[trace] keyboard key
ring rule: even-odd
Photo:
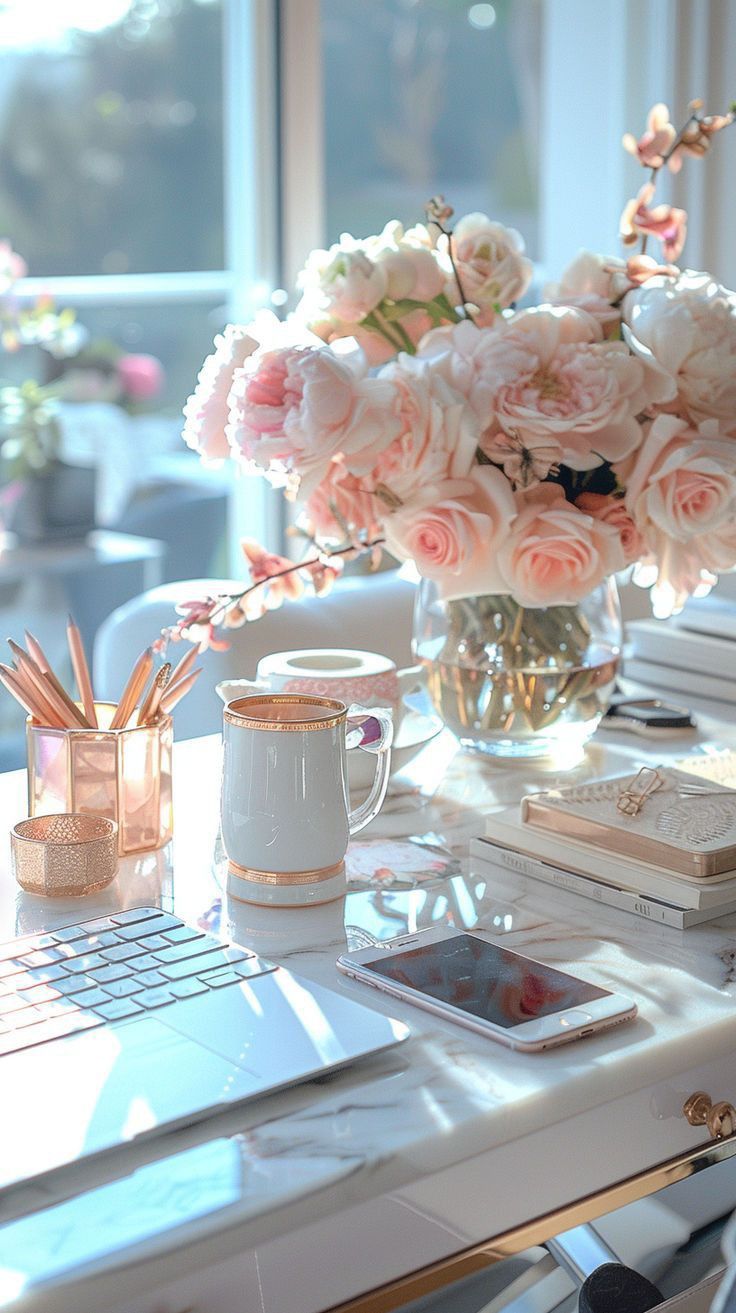
[[[148,952],[153,952],[158,949],[165,948],[169,945],[167,939],[164,935],[158,934],[153,934],[137,941]]]
[[[58,929],[53,932],[53,939],[59,943],[66,943],[75,941],[84,938],[89,932],[91,928],[96,928],[92,922],[82,925],[65,927]],[[107,918],[100,918],[100,920],[107,920]]]
[[[219,970],[197,977],[206,984],[211,988],[219,988],[226,985],[241,983],[241,977],[233,970]]]
[[[108,916],[103,916],[83,922],[79,927],[68,928],[74,931],[78,929],[82,934],[95,934],[108,931],[115,931],[116,925],[112,918]],[[54,931],[53,934],[57,935],[61,932]]]
[[[136,995],[135,1001],[147,1009],[153,1009],[174,1001],[174,996],[168,989],[158,988],[144,991]]]
[[[25,974],[36,983],[51,983],[67,977],[66,964],[60,963],[45,967],[33,968]]]
[[[101,1004],[109,1001],[109,996],[102,989],[96,988],[83,991],[74,996],[74,1004],[78,1007],[85,1008],[95,1008]]]
[[[42,1011],[34,1007],[29,1006],[20,1011],[5,1018],[10,1027],[15,1030],[34,1025],[41,1022],[45,1019]]]
[[[147,951],[138,944],[134,942],[118,944],[106,949],[102,950],[100,966],[106,961],[111,962],[122,962],[144,954]]]
[[[158,917],[162,915],[161,909],[155,908],[146,908],[144,907],[131,909],[115,914],[110,918],[116,926],[121,926],[146,921]]]
[[[106,985],[111,982],[130,977],[132,973],[131,968],[122,963],[113,963],[94,969],[88,973],[99,984]]]
[[[201,936],[203,932],[186,925],[181,925],[166,932],[163,937],[171,944],[186,942],[190,940]]]
[[[65,997],[60,997],[56,1000],[44,1004],[40,1010],[45,1018],[55,1017],[69,1015],[80,1010],[77,1005],[78,994],[69,998]]]
[[[12,977],[27,970],[25,964],[19,959],[11,959],[0,962],[0,979],[7,981],[12,985]]]
[[[91,976],[81,974],[79,975],[71,975],[64,979],[60,979],[54,982],[54,988],[61,994],[65,996],[76,994],[86,989],[95,988],[97,983]]]
[[[116,1020],[131,1016],[144,1011],[137,1002],[127,999],[114,999],[97,1006],[94,1010],[97,1015],[107,1020]]]
[[[170,984],[171,993],[177,998],[186,998],[207,992],[208,986],[195,977],[194,977]]]
[[[148,953],[142,956],[136,957],[130,964],[136,974],[147,972],[153,970],[157,970],[160,966],[158,954]]]
[[[12,1032],[6,1035],[0,1035],[0,1056],[80,1031],[89,1029],[103,1024],[103,1019],[92,1013],[77,1012],[72,1015],[56,1017],[31,1026],[19,1033]]]
[[[143,987],[137,979],[133,976],[126,978],[108,982],[104,985],[105,993],[115,998],[123,998],[140,991]]]
[[[170,981],[182,979],[188,976],[200,974],[210,969],[221,968],[227,968],[229,963],[220,950],[212,950],[209,952],[195,957],[187,958],[182,961],[174,962],[169,965],[164,964],[160,966],[161,973]]]
[[[49,934],[39,934],[37,935],[27,936],[0,945],[0,961],[12,958],[44,948],[54,946],[54,941]]]
[[[158,970],[149,970],[135,977],[141,987],[150,988],[168,984],[166,978]]]
[[[251,955],[250,960],[238,962],[234,968],[240,977],[244,978],[253,977],[275,971],[277,969],[277,965]]]
[[[13,994],[8,996],[3,996],[0,1000],[0,1016],[6,1017],[17,1011],[22,1010],[30,1006],[27,1001],[17,994]]]
[[[149,918],[144,924],[138,923],[117,927],[116,931],[121,938],[130,939],[142,938],[155,933],[160,933],[182,925],[181,921],[177,918],[168,914],[159,912],[156,916]]]
[[[60,998],[59,994],[56,990],[45,984],[37,984],[28,989],[19,990],[19,996],[31,1004],[36,1005],[45,1003]]]
[[[61,960],[66,956],[61,947],[51,946],[50,948],[31,952],[17,959],[27,968],[49,966]]]
[[[172,963],[210,951],[223,949],[222,943],[210,936],[202,936],[201,938],[181,944],[175,945],[162,950],[156,955],[160,961],[167,964]]]
[[[93,969],[106,965],[105,957],[98,953],[86,954],[79,957],[67,960],[66,965],[68,971],[77,974],[85,973]],[[109,953],[116,950],[110,949],[104,952]]]
[[[98,934],[89,935],[83,939],[74,942],[70,947],[70,952],[76,955],[89,952],[96,952],[109,947],[120,942],[119,936],[115,933],[111,931],[105,931]]]

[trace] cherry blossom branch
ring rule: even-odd
[[[686,141],[686,135],[693,126],[699,125],[708,136],[707,126],[703,126],[711,116],[701,116],[699,112],[703,107],[703,102],[695,99],[690,106],[691,112],[687,120],[675,136],[669,148],[662,152],[659,164],[650,165],[650,182],[656,190],[659,172],[664,168]],[[727,120],[720,127],[730,126],[734,119],[734,108],[732,104],[727,115],[721,116]],[[641,243],[641,255],[646,254],[649,234],[643,232]]]
[[[468,307],[470,303],[466,296],[455,260],[452,245],[452,229],[445,228],[445,220],[452,217],[454,212],[451,206],[445,204],[443,196],[436,196],[430,200],[425,208],[428,222],[437,228],[441,234],[447,237],[447,249],[450,262],[462,305],[466,315],[471,322],[476,323],[473,315]]]

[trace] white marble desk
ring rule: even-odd
[[[33,1189],[11,1196],[0,1213],[0,1304],[27,1313],[99,1313],[316,1313],[326,1309],[387,1310],[497,1257],[518,1250],[736,1153],[736,1135],[716,1143],[682,1117],[682,1103],[696,1088],[736,1102],[736,916],[681,932],[507,875],[476,871],[404,891],[390,887],[354,894],[328,907],[278,912],[250,907],[229,897],[213,865],[219,778],[219,740],[201,739],[176,745],[176,837],[170,850],[123,862],[115,884],[89,903],[52,903],[20,892],[3,869],[0,884],[0,934],[3,939],[126,906],[160,903],[182,915],[408,1022],[413,1035],[401,1048],[327,1079],[268,1098],[120,1157],[120,1178],[112,1183],[88,1169],[71,1171],[62,1183],[67,1203]],[[339,951],[434,922],[470,926],[636,999],[641,1013],[634,1025],[545,1054],[523,1056],[343,979],[333,965]],[[402,778],[372,833],[424,840],[463,854],[486,812],[557,776],[522,767],[504,770],[455,753],[452,739],[441,734]],[[681,753],[695,744],[687,737],[654,750],[642,740],[610,735],[593,744],[575,779]],[[25,814],[24,776],[0,776],[1,830]],[[52,1091],[29,1091],[29,1113],[40,1116]],[[736,744],[736,727],[718,727],[718,742]]]

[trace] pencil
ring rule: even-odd
[[[46,713],[39,704],[35,702],[31,693],[18,677],[17,672],[4,664],[0,663],[0,681],[24,709],[36,720],[44,725],[46,718]]]
[[[171,673],[171,663],[165,663],[158,671],[141,706],[138,717],[138,726],[151,725],[155,720],[158,713],[163,692],[169,682]]]
[[[202,666],[182,679],[176,685],[170,684],[165,691],[161,699],[160,710],[167,714],[171,712],[178,703],[191,689],[202,671]]]
[[[191,672],[200,651],[196,645],[191,648],[174,668],[169,681],[169,687],[171,688]]]
[[[153,661],[152,649],[148,648],[140,655],[135,664],[124,689],[110,725],[110,729],[120,729],[125,727],[151,672]]]
[[[98,727],[94,696],[89,670],[85,655],[81,634],[71,615],[69,615],[67,625],[67,639],[73,668],[77,686],[84,710],[84,714],[92,727]]]
[[[63,690],[60,694],[41,672],[36,664],[18,644],[9,639],[8,643],[14,656],[18,670],[27,687],[36,689],[40,697],[40,702],[50,707],[59,721],[58,727],[71,728],[90,728],[89,723]]]

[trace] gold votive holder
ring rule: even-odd
[[[117,852],[122,855],[158,848],[170,840],[173,828],[172,785],[173,722],[170,716],[161,715],[154,724],[114,730],[108,728],[117,708],[113,703],[95,702],[99,729],[60,729],[41,726],[29,717],[27,724],[28,810],[31,817],[57,813],[72,813],[104,817],[117,823]]]
[[[113,879],[117,870],[117,824],[105,817],[64,813],[38,816],[19,822],[11,832],[11,856],[13,870],[18,883],[25,891],[50,897],[71,897],[85,895],[105,888]]]

